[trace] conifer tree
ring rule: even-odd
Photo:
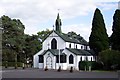
[[[90,35],[89,40],[90,49],[94,50],[96,53],[97,56],[100,51],[101,53],[101,51],[109,48],[109,41],[108,36],[106,30],[104,21],[103,16],[98,8],[95,10],[95,11],[92,23],[92,31]]]
[[[119,50],[120,52],[120,10],[118,8],[115,12],[114,16],[113,17],[113,23],[112,30],[113,32],[110,39],[111,41],[111,43],[112,49],[117,50]]]

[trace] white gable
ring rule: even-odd
[[[65,41],[54,32],[53,32],[44,40],[46,41],[44,41],[42,46],[43,50],[47,50],[48,48],[51,49],[51,43],[52,39],[56,39],[57,43],[57,49],[65,49],[66,44]]]

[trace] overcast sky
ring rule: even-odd
[[[0,0],[0,16],[5,15],[10,17],[11,18],[20,19],[21,21],[25,26],[25,33],[28,34],[35,34],[40,31],[48,29],[52,30],[54,28],[52,27],[55,23],[55,20],[58,12],[60,13],[60,17],[62,21],[62,32],[66,33],[70,31],[73,31],[82,36],[88,41],[89,41],[89,38],[91,30],[93,15],[96,8],[98,8],[100,9],[102,14],[103,14],[106,26],[108,35],[111,35],[112,31],[111,32],[112,24],[112,18],[115,11],[118,7],[118,1],[120,0],[84,0],[84,3],[83,0]],[[59,11],[57,10],[60,9]]]

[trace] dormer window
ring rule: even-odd
[[[76,44],[76,48],[77,50],[77,46]]]
[[[71,44],[69,44],[69,48],[71,48]]]
[[[81,46],[81,49],[83,49],[83,46]]]

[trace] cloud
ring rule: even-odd
[[[80,36],[84,37],[85,40],[89,41],[89,37],[91,32],[91,26],[90,25],[82,24],[74,24],[72,25],[67,25],[63,27],[65,28],[62,28],[62,31],[65,33],[67,33],[72,31],[77,32],[75,33],[82,35]]]
[[[114,3],[112,2],[104,2],[106,3],[101,2],[96,5],[99,7],[101,7],[101,9],[106,11],[109,10],[113,9],[114,8],[118,8],[118,4],[117,6],[115,2]]]
[[[77,17],[81,16],[85,16],[89,15],[90,12],[94,12],[94,11],[97,6],[102,6],[103,8],[110,7],[111,7],[109,10],[112,8],[113,5],[112,4],[108,6],[107,4],[101,4],[97,5],[95,1],[93,0],[60,0],[1,0],[0,3],[0,16],[5,15],[6,15],[12,18],[20,19],[23,23],[25,26],[25,33],[30,34],[35,34],[39,31],[44,29],[42,28],[46,29],[46,27],[51,29],[52,24],[54,24],[55,19],[59,8],[60,10],[59,12],[61,16],[63,21],[66,20],[68,20]],[[90,32],[91,29],[90,28],[91,25],[87,24],[83,24],[79,23],[81,24],[77,24],[69,25],[65,26],[66,29],[63,29],[64,32],[67,32],[67,30],[71,31],[72,30],[78,33],[81,33],[88,41],[88,36]],[[53,23],[49,23],[52,22],[54,22]],[[51,25],[46,25],[49,24]]]

